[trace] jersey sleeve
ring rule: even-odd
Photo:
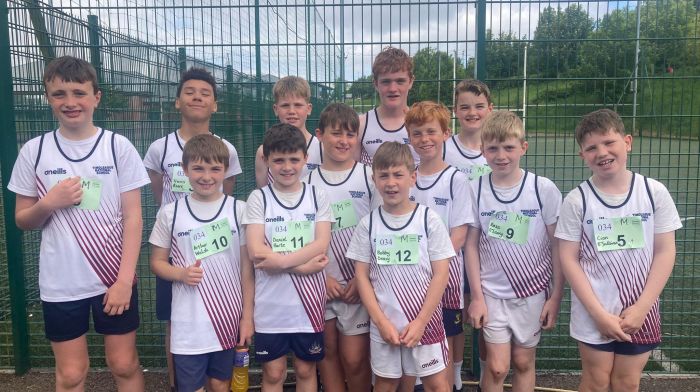
[[[26,143],[21,149],[14,165],[8,186],[8,190],[20,195],[30,197],[38,197],[38,193],[36,175],[34,165],[36,160],[39,138],[35,138]]]
[[[448,231],[439,215],[432,210],[428,210],[427,224],[428,240],[428,250],[430,262],[451,258],[455,256],[454,248],[449,235]]]
[[[476,228],[481,228],[480,223],[479,217],[478,202],[478,191],[480,183],[479,179],[472,181],[468,182],[467,187],[470,201],[471,201],[469,208],[471,209],[471,213],[473,218],[469,225]]]
[[[556,224],[560,213],[562,202],[562,194],[554,183],[547,178],[538,176],[540,196],[542,204],[542,209],[541,214],[546,225]]]
[[[236,175],[243,173],[241,168],[237,151],[235,147],[231,143],[226,140],[222,138],[229,151],[229,165],[228,169],[226,173],[226,179]]]
[[[654,202],[655,207],[654,216],[654,233],[659,234],[674,231],[682,227],[682,224],[675,204],[670,194],[665,185],[658,181],[650,178],[648,180],[649,186]]]
[[[355,228],[350,243],[346,252],[346,257],[352,260],[365,263],[369,263],[371,259],[371,250],[369,234],[369,214],[368,216],[363,217]]]
[[[315,187],[316,196],[318,208],[316,215],[316,222],[321,221],[334,222],[335,220],[333,217],[332,212],[327,194],[325,190]]]
[[[555,232],[555,237],[561,239],[569,241],[580,242],[581,240],[583,229],[583,214],[582,197],[579,189],[575,188],[567,195],[562,204]]]
[[[171,231],[172,227],[175,203],[169,203],[160,209],[157,214],[154,226],[149,238],[149,243],[159,247],[168,249],[171,248],[172,235]]]
[[[133,145],[124,136],[116,135],[115,146],[115,153],[117,157],[118,172],[119,184],[121,193],[127,192],[141,187],[151,182],[150,181],[141,158]]]
[[[454,199],[452,204],[452,208],[450,212],[449,223],[449,227],[450,229],[472,223],[474,222],[471,197],[468,187],[468,178],[464,173],[457,171],[452,181],[452,190]]]
[[[163,157],[164,152],[165,136],[153,142],[149,147],[146,153],[144,158],[143,163],[146,169],[162,174],[163,170],[161,164]]]
[[[242,223],[243,225],[254,224],[265,224],[264,217],[265,211],[263,195],[261,189],[256,189],[251,192],[248,198],[246,203],[246,207],[243,214]]]
[[[236,199],[236,216],[238,220],[238,224],[240,236],[240,246],[246,246],[245,227],[242,222],[242,219],[245,213],[247,203],[241,200]]]

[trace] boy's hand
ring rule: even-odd
[[[43,200],[46,205],[53,210],[64,209],[79,204],[81,201],[83,192],[81,188],[81,178],[77,176],[75,177],[71,177],[61,181],[49,190]]]
[[[560,308],[560,301],[552,297],[545,301],[540,317],[540,322],[543,330],[551,330],[555,326],[557,318]]]
[[[620,316],[620,326],[623,331],[628,334],[632,335],[638,332],[641,328],[643,324],[648,312],[646,312],[642,309],[636,304],[630,306],[623,310]]]
[[[120,315],[125,311],[129,310],[132,291],[132,285],[124,283],[120,281],[116,281],[113,285],[108,288],[102,302],[104,306],[103,311],[111,316]]]
[[[411,348],[415,347],[420,341],[424,333],[426,324],[421,321],[417,319],[413,319],[404,329],[399,336],[401,344]]]
[[[342,298],[343,302],[350,304],[359,304],[361,301],[355,278],[352,278],[348,283],[345,288],[345,293]]]
[[[392,345],[397,346],[401,344],[399,334],[395,327],[394,327],[387,319],[377,325],[381,336],[386,343]]]
[[[329,260],[326,254],[321,254],[316,256],[307,262],[293,269],[294,273],[305,275],[309,275],[314,274],[320,272],[325,268],[329,261]]]
[[[327,275],[326,280],[326,287],[327,299],[332,300],[337,299],[343,297],[345,291],[344,289],[337,280]]]
[[[617,341],[626,342],[631,342],[631,336],[623,331],[620,325],[622,320],[621,318],[613,314],[605,312],[604,314],[595,318],[595,321],[598,329],[603,336],[607,338],[613,339]]]
[[[183,272],[180,281],[186,284],[191,286],[195,286],[199,284],[203,277],[203,270],[201,267],[201,260],[196,260],[195,263],[183,269]]]
[[[487,310],[484,299],[471,299],[468,309],[469,322],[473,328],[478,329],[482,328],[488,322],[487,315]]]
[[[255,268],[267,271],[278,271],[284,269],[282,264],[283,260],[281,254],[270,251],[269,252],[259,253],[255,254],[253,261]]]
[[[252,338],[254,334],[254,324],[252,319],[242,318],[240,322],[239,333],[239,341],[236,345],[243,347],[248,347],[252,342]]]

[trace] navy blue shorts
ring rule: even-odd
[[[111,316],[103,312],[104,305],[102,303],[105,294],[79,300],[62,302],[50,302],[42,301],[45,335],[50,341],[61,342],[78,338],[89,331],[89,320],[91,308],[95,331],[100,334],[107,335],[119,335],[126,334],[135,330],[139,327],[140,321],[138,309],[138,293],[137,286],[133,285],[129,311],[124,311],[121,315]]]
[[[235,348],[226,350],[203,354],[191,355],[173,354],[173,358],[175,373],[176,383],[178,391],[195,391],[205,386],[207,377],[222,380],[229,380],[232,375],[235,352]]]
[[[324,343],[323,332],[315,333],[282,333],[278,334],[254,333],[255,360],[258,362],[268,362],[274,360],[283,356],[292,351],[296,357],[307,362],[318,362],[324,358]]]
[[[462,309],[449,309],[443,308],[442,311],[443,319],[443,323],[445,331],[447,337],[456,336],[463,332]]]
[[[603,344],[592,344],[581,342],[587,346],[599,351],[610,352],[621,355],[636,355],[648,352],[658,347],[660,343],[646,344],[638,344],[627,342],[614,341]]]
[[[156,316],[158,320],[163,321],[170,321],[171,317],[172,288],[172,282],[162,279],[156,276]]]

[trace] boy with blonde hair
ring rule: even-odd
[[[379,106],[360,116],[360,149],[356,150],[356,160],[371,167],[373,157],[379,147],[385,142],[392,141],[409,144],[408,137],[404,123],[405,115],[408,110],[408,94],[413,84],[414,79],[412,58],[402,49],[393,47],[386,47],[376,56],[372,66],[373,83],[381,101]],[[411,149],[415,163],[419,160],[418,155]]]
[[[64,56],[51,61],[45,68],[43,79],[47,101],[60,125],[57,129],[30,140],[21,148],[7,188],[17,194],[15,216],[17,226],[24,230],[40,229],[42,235],[39,259],[39,287],[43,311],[45,335],[51,342],[56,368],[56,391],[83,390],[89,367],[88,343],[86,337],[91,312],[96,333],[104,335],[105,357],[119,391],[144,391],[144,381],[136,348],[136,330],[139,326],[138,299],[135,273],[142,235],[141,188],[149,182],[137,151],[125,137],[95,126],[92,118],[101,98],[95,69],[86,61],[70,56]]]
[[[564,201],[556,232],[563,270],[572,290],[570,334],[578,343],[582,364],[580,391],[638,391],[641,374],[652,350],[660,344],[661,336],[659,297],[672,271],[675,261],[675,231],[682,226],[674,203],[666,187],[660,182],[627,170],[627,156],[632,148],[632,137],[626,133],[621,118],[613,110],[603,109],[585,115],[577,126],[575,136],[580,148],[579,154],[592,173],[591,177],[569,193]]]
[[[555,324],[563,291],[563,280],[553,237],[561,201],[561,194],[552,181],[521,169],[520,160],[528,148],[522,122],[513,112],[495,111],[484,123],[481,130],[482,150],[492,172],[470,183],[475,219],[468,232],[466,254],[471,297],[468,313],[473,328],[482,328],[486,346],[486,368],[481,387],[488,392],[501,390],[512,360],[514,370],[513,389],[519,391],[532,391],[535,387],[535,353],[542,329],[551,329]]]
[[[163,206],[158,213],[150,239],[152,245],[151,268],[157,276],[172,283],[171,336],[170,350],[173,354],[176,383],[178,391],[203,391],[206,385],[208,391],[228,392],[236,346],[249,346],[253,332],[253,309],[254,281],[253,268],[248,258],[244,232],[240,222],[246,204],[221,192],[229,164],[229,150],[222,140],[212,135],[205,134],[192,137],[184,147],[182,159],[183,168],[192,189],[192,194]]]
[[[417,173],[416,186],[411,189],[411,200],[427,206],[438,214],[448,230],[456,256],[450,260],[449,277],[448,284],[442,299],[443,324],[446,332],[450,355],[447,367],[447,377],[457,390],[462,389],[461,368],[464,355],[464,335],[462,319],[464,274],[463,249],[467,234],[467,224],[473,222],[472,211],[469,197],[467,176],[463,173],[443,161],[443,146],[450,133],[448,126],[450,118],[450,111],[443,105],[427,101],[414,104],[406,115],[406,125],[411,145],[420,157]]]
[[[287,76],[278,80],[273,87],[273,95],[274,101],[273,110],[280,123],[294,125],[304,137],[306,144],[306,163],[301,174],[301,178],[321,164],[323,160],[323,151],[318,139],[307,130],[306,121],[312,110],[310,84],[304,79],[297,76]],[[275,181],[268,169],[261,144],[256,153],[255,172],[256,186],[260,188]]]
[[[421,377],[426,390],[446,392],[451,389],[445,375],[448,352],[440,304],[449,277],[449,261],[455,254],[447,229],[439,216],[427,207],[410,201],[409,193],[416,180],[415,164],[409,146],[395,142],[387,142],[378,149],[373,162],[373,176],[377,190],[383,199],[383,205],[361,219],[354,232],[346,257],[355,260],[356,278],[361,297],[370,317],[370,363],[376,377],[374,390],[378,392],[396,391],[401,383],[402,390],[412,390],[415,377]]]

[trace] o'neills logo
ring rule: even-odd
[[[179,167],[181,166],[180,162],[175,162],[177,163],[169,163],[168,162],[167,167]]]
[[[378,139],[370,140],[365,141],[365,144],[381,144],[383,141],[381,139],[377,138]]]
[[[179,237],[184,237],[189,236],[190,232],[188,231],[184,231],[186,232],[178,232],[177,235]]]
[[[369,321],[365,321],[367,322],[360,323],[356,325],[356,328],[360,329],[361,328],[365,328],[369,326]]]
[[[61,168],[55,168],[57,169],[50,170],[50,169],[45,171],[44,174],[47,175],[62,175],[67,174],[67,171],[65,169]]]
[[[265,222],[284,222],[284,218],[280,216],[276,216],[278,217],[270,218],[265,218]]]
[[[430,362],[423,364],[420,366],[424,369],[430,367],[439,363],[440,362],[436,359],[432,359]]]

